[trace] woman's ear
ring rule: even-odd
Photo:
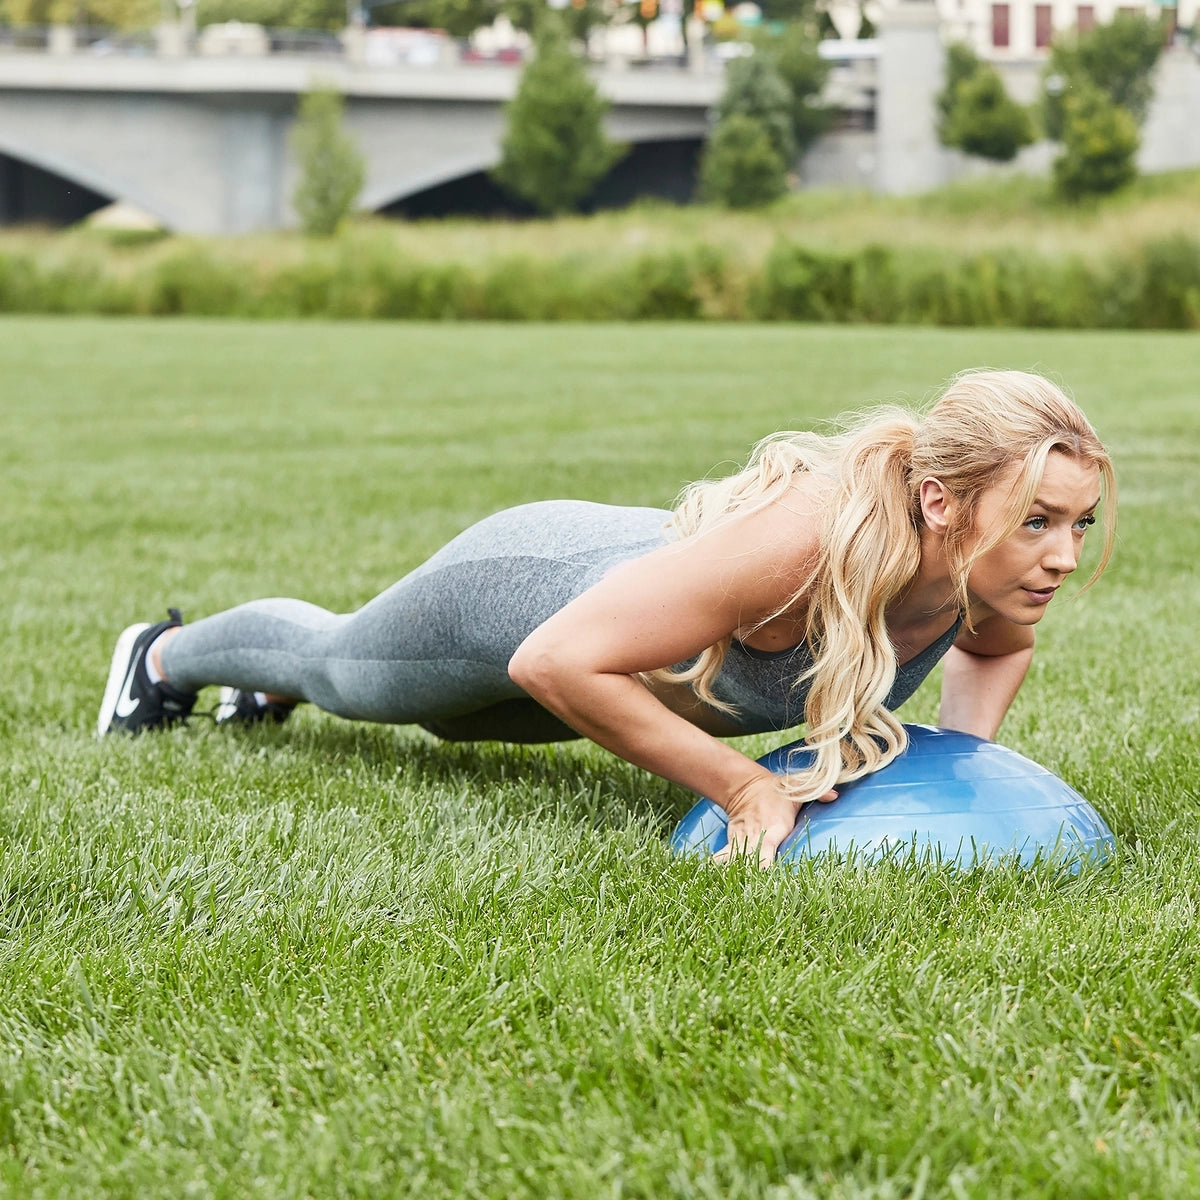
[[[944,534],[952,523],[954,517],[955,501],[953,495],[939,479],[928,477],[922,481],[920,491],[920,502],[923,521],[926,527],[935,533]]]

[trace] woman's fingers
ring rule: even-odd
[[[755,858],[763,870],[773,865],[779,847],[793,830],[801,805],[784,795],[776,780],[768,787],[758,786],[754,789],[743,789],[736,798],[737,813],[731,813],[727,828],[729,841],[726,847],[712,856],[714,865],[725,865],[738,858]],[[827,804],[837,798],[838,791],[831,789],[816,799]]]

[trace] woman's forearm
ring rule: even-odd
[[[1027,673],[1033,654],[1031,645],[1006,654],[994,655],[974,654],[955,645],[945,657],[939,722],[942,726],[970,733],[988,739],[994,738]]]
[[[565,672],[551,664],[533,658],[515,659],[509,673],[532,697],[580,733],[629,762],[722,804],[758,778],[772,778],[769,772],[749,758],[669,710],[634,677],[615,674]]]

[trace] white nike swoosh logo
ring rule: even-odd
[[[130,715],[136,707],[136,703],[131,694],[132,686],[136,671],[136,660],[129,668],[121,694],[118,699],[114,711],[115,717],[124,718]]]

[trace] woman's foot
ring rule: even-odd
[[[296,702],[270,696],[260,692],[247,691],[230,687],[223,687],[220,692],[218,703],[214,716],[216,724],[249,725],[263,722],[282,723],[291,714]]]
[[[182,692],[163,679],[156,665],[153,672],[149,671],[147,661],[151,648],[163,634],[182,626],[182,617],[178,610],[169,608],[170,620],[153,624],[142,623],[127,627],[120,635],[114,652],[97,722],[97,736],[118,732],[135,733],[183,721],[190,715],[195,701],[195,694]]]

